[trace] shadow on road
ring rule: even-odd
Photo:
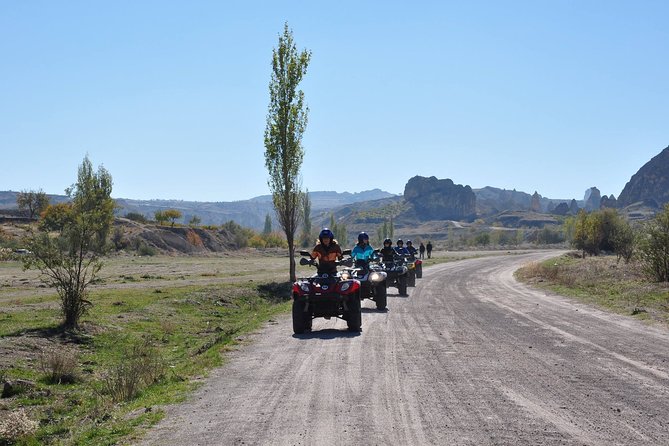
[[[352,332],[345,330],[328,329],[324,329],[303,333],[305,334],[293,334],[293,338],[305,340],[310,339],[318,339],[327,340],[341,338],[354,338],[359,336],[362,334],[359,332]]]
[[[365,307],[361,308],[361,310],[362,313],[386,313],[389,311],[388,308],[381,310],[374,308],[370,308]]]

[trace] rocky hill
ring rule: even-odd
[[[450,179],[440,180],[433,176],[428,178],[419,176],[415,176],[409,180],[405,187],[404,194],[404,199],[411,204],[417,215],[422,220],[473,220],[476,216],[476,196],[470,186],[457,185]]]
[[[643,166],[633,175],[620,194],[617,201],[618,207],[626,207],[639,202],[643,202],[648,206],[658,208],[669,202],[669,146]]]

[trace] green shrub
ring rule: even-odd
[[[114,365],[109,368],[102,378],[101,394],[110,397],[112,401],[117,402],[129,401],[136,397],[143,389],[159,381],[164,377],[165,367],[165,362],[159,350],[148,341],[139,341],[128,347]]]
[[[156,255],[157,251],[154,247],[150,246],[144,242],[142,241],[138,244],[137,250],[137,254],[141,256],[152,256]]]
[[[603,251],[618,253],[628,261],[634,251],[634,237],[628,223],[618,214],[617,210],[608,208],[600,211],[594,211],[589,214],[585,211],[581,210],[573,223],[573,233],[572,246],[586,254],[597,256]]]
[[[640,255],[642,261],[646,272],[653,280],[660,282],[669,282],[669,204],[666,204],[662,212],[657,215],[654,219],[646,224],[640,237],[639,247]]]
[[[141,223],[147,223],[147,219],[143,214],[135,212],[130,212],[125,215],[125,219],[126,218],[133,221]]]

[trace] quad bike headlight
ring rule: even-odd
[[[310,287],[308,283],[302,283],[300,286],[303,291],[308,292],[310,291]]]
[[[341,285],[340,289],[342,292],[346,291],[350,288],[351,284],[350,282],[345,282]]]
[[[381,282],[386,279],[387,274],[384,272],[374,272],[372,273],[371,273],[369,278],[370,282],[376,283]]]

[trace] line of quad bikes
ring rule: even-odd
[[[396,287],[400,296],[407,296],[407,287],[414,287],[417,278],[422,278],[422,262],[413,255],[396,255],[393,261],[381,261],[380,259],[356,260],[355,265],[350,255],[352,250],[344,250],[342,254],[350,257],[336,263],[342,267],[334,274],[323,273],[304,278],[299,278],[292,286],[292,314],[293,330],[296,335],[311,330],[313,319],[319,317],[329,319],[336,317],[345,320],[349,331],[357,332],[361,331],[361,300],[370,299],[375,302],[377,310],[383,311],[387,310],[387,287]],[[300,251],[300,265],[316,266],[308,251]]]

